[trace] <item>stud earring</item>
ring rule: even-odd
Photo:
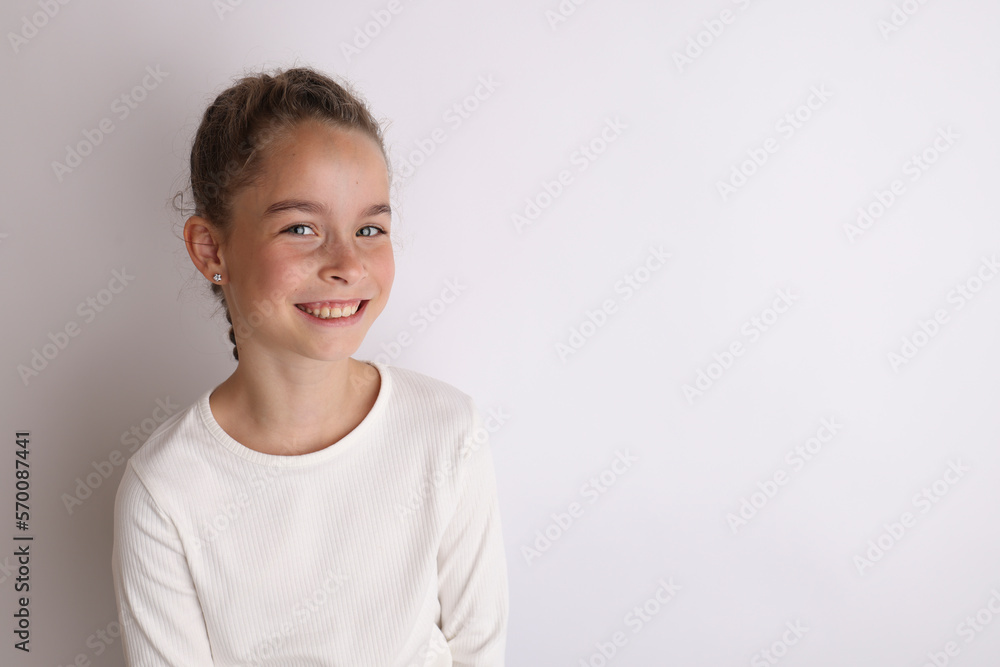
[[[214,276],[214,280],[217,281],[221,281],[222,276],[218,273],[217,272]]]

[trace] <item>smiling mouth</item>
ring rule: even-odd
[[[297,308],[311,315],[320,319],[335,319],[352,316],[358,312],[368,300],[355,300],[357,301],[334,302],[326,302],[306,304],[296,304]]]

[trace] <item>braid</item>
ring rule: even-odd
[[[230,323],[229,338],[233,345],[233,355],[235,360],[239,360],[234,328],[232,325],[232,320],[227,304],[225,309],[226,315],[226,320]]]

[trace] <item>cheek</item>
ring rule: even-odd
[[[394,279],[395,267],[393,255],[391,251],[383,256],[378,257],[374,266],[374,271],[377,275],[378,279],[382,286],[383,290],[388,291]]]
[[[308,262],[301,257],[286,253],[276,253],[261,253],[252,259],[253,263],[251,273],[257,291],[273,298],[282,298],[285,293],[301,284],[308,272]]]
[[[288,287],[294,287],[300,284],[311,272],[311,264],[307,258],[297,256],[293,257],[284,257],[274,262],[274,267],[272,281],[277,284]]]

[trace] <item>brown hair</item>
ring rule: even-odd
[[[316,119],[340,128],[360,130],[376,142],[388,167],[391,184],[391,165],[385,146],[382,129],[360,96],[346,83],[340,83],[308,66],[260,73],[244,76],[217,96],[204,112],[193,142],[190,158],[190,183],[194,204],[194,214],[208,219],[226,238],[231,230],[231,202],[236,193],[258,179],[268,144],[303,120]],[[232,318],[221,285],[210,283],[211,289],[224,308],[230,327],[229,338],[233,345],[233,358],[239,360]]]

